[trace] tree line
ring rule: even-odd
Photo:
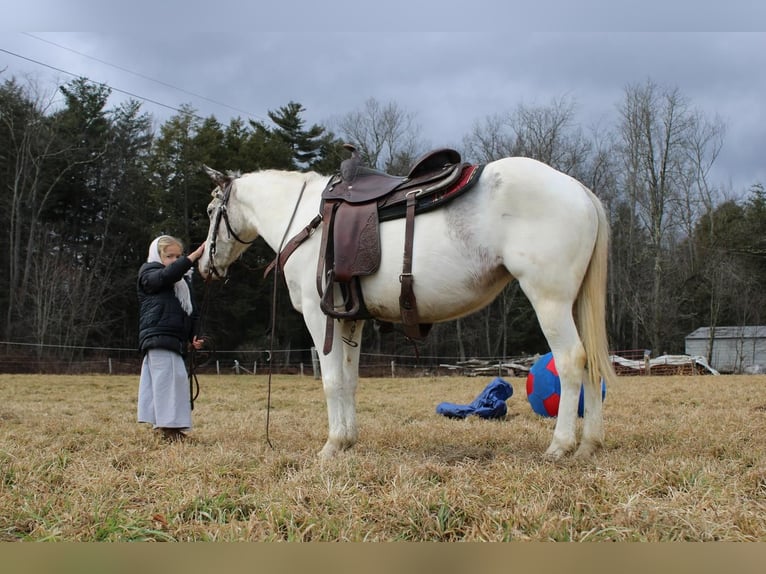
[[[294,100],[268,113],[269,122],[234,118],[224,125],[213,116],[202,117],[188,104],[160,125],[133,99],[109,106],[110,88],[80,78],[46,94],[35,83],[10,77],[0,83],[0,310],[0,340],[28,344],[39,350],[49,346],[64,359],[75,359],[83,347],[133,348],[137,334],[136,276],[152,238],[161,233],[176,235],[192,247],[206,238],[211,184],[201,166],[244,172],[272,168],[333,174],[347,155],[341,144],[354,143],[369,166],[403,175],[417,157],[427,151],[414,116],[395,102],[384,103],[372,98],[328,125],[306,125],[304,107]],[[608,304],[608,330],[612,349],[651,349],[654,354],[684,352],[684,336],[700,326],[760,324],[766,303],[761,288],[765,273],[766,194],[760,181],[743,190],[728,190],[710,175],[724,143],[725,124],[700,112],[679,90],[647,81],[625,87],[614,125],[587,129],[577,122],[576,102],[565,97],[539,105],[520,105],[477,120],[458,148],[466,161],[487,162],[509,155],[531,156],[581,180],[602,199],[612,226]],[[205,330],[221,349],[308,349],[312,344],[300,316],[290,308],[285,287],[261,276],[274,255],[263,242],[256,242],[235,266],[229,283],[204,285],[195,278],[195,295],[204,305]],[[436,326],[416,352],[425,359],[505,358],[548,351],[531,307],[515,282],[485,309],[461,320]],[[367,351],[411,355],[413,344],[397,332],[386,334],[371,321],[365,329]],[[6,346],[5,353],[20,353],[18,347]],[[279,317],[272,329],[272,313]]]

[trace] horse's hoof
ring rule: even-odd
[[[595,460],[595,456],[601,445],[588,442],[582,442],[577,450],[574,455],[574,458],[580,461],[587,462],[591,462]]]
[[[544,455],[544,459],[551,462],[555,462],[560,460],[564,457],[566,453],[564,450],[556,448],[557,449],[549,448]]]
[[[340,440],[342,441],[330,439],[326,442],[319,454],[319,457],[324,460],[328,460],[337,456],[341,453],[351,448],[355,443],[355,441],[350,439]]]
[[[332,444],[328,443],[318,452],[318,458],[323,461],[327,461],[335,457],[338,451]]]
[[[555,440],[550,444],[547,450],[544,457],[547,460],[552,461],[556,461],[560,460],[570,453],[574,450],[574,444],[568,445],[562,443]]]

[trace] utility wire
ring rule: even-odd
[[[264,120],[266,119],[250,112],[235,107],[225,103],[185,89],[177,86],[112,63],[84,53],[63,45],[27,32],[22,32],[22,34],[34,39],[68,51],[78,55],[133,75],[146,80],[151,81],[164,86],[192,96],[246,115],[256,119]]]
[[[115,92],[121,93],[131,97],[169,109],[184,115],[188,115],[201,120],[206,119],[196,114],[168,104],[115,87],[106,83],[93,80],[85,76],[68,71],[46,63],[17,53],[0,47],[0,51],[7,54],[18,58],[50,69],[76,78],[82,78],[93,84],[107,88]]]
[[[150,98],[138,95],[131,92],[114,87],[102,82],[99,82],[78,74],[73,73],[68,71],[19,54],[0,47],[0,52],[2,52],[27,61],[76,78],[83,78],[87,81],[100,86],[108,88],[113,91],[120,93],[173,110],[182,114],[189,114],[189,112],[173,106],[154,100]],[[190,114],[200,119],[205,119],[195,114]]]

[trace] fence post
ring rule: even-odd
[[[394,378],[395,378],[395,361],[393,360],[391,360],[391,377]]]
[[[109,375],[111,375],[113,374],[112,367],[112,360],[110,356],[108,359],[108,371]]]
[[[314,379],[321,379],[321,369],[318,356],[317,350],[315,347],[311,347],[312,367],[313,371]]]
[[[220,361],[218,360],[216,360],[216,372],[219,377],[220,375]]]

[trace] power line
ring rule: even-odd
[[[110,89],[112,91],[124,94],[128,96],[172,110],[180,114],[188,115],[201,120],[206,119],[196,114],[168,104],[115,87],[106,83],[93,80],[85,76],[68,71],[46,63],[17,53],[0,47],[0,52],[2,52],[15,57],[76,78],[81,78],[93,84]]]
[[[27,32],[21,32],[26,36],[62,49],[130,74],[146,80],[154,82],[161,85],[209,102],[249,116],[255,119],[266,119],[257,115],[211,98],[207,97],[155,78],[143,74],[84,53],[63,45]]]
[[[73,73],[68,71],[34,59],[19,54],[0,47],[0,51],[10,55],[64,74],[77,78],[82,78],[89,82],[129,96],[167,108],[182,114],[189,114],[189,112],[173,106],[154,100],[150,98],[141,96],[125,90],[120,89],[102,82],[99,82],[78,74]],[[190,114],[200,119],[205,119],[195,114]]]

